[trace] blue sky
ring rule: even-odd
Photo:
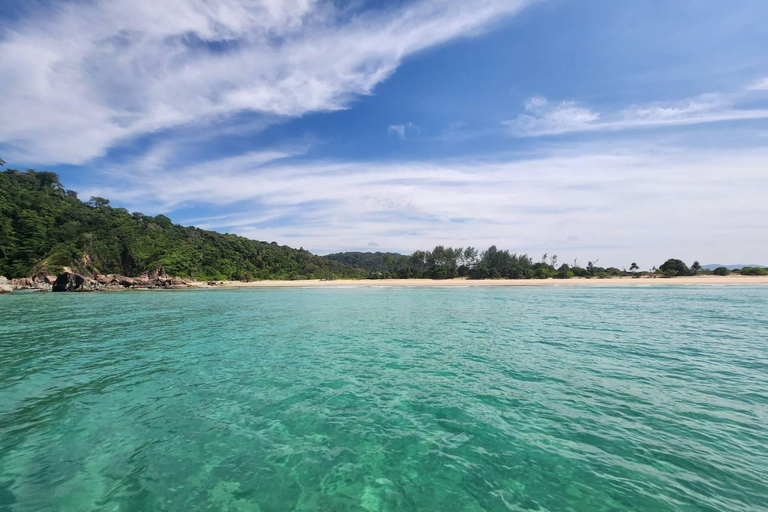
[[[561,261],[594,260],[623,267],[636,260],[645,269],[674,256],[691,261],[765,263],[768,256],[767,216],[768,156],[768,3],[760,1],[475,0],[373,2],[292,0],[136,0],[6,1],[0,13],[0,153],[11,167],[55,170],[83,199],[97,194],[133,211],[167,214],[176,222],[307,248],[320,254],[343,250],[388,250],[406,252],[439,244],[486,247],[493,243],[517,252],[558,254]]]

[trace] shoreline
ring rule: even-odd
[[[630,277],[598,278],[543,279],[522,279],[518,280],[506,279],[471,280],[463,278],[441,280],[421,279],[383,279],[379,280],[363,279],[317,280],[270,280],[246,282],[234,281],[217,281],[212,285],[207,282],[188,282],[189,287],[195,289],[252,288],[303,288],[354,287],[499,287],[522,286],[559,286],[563,287],[618,286],[731,286],[768,285],[768,276],[741,276],[737,275],[723,276],[702,275],[670,278],[650,277],[634,278]]]

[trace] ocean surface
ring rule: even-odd
[[[719,511],[767,511],[768,499],[768,287],[585,288],[360,288],[324,289],[260,289],[53,294],[19,293],[0,297],[0,511],[436,511]]]

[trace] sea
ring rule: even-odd
[[[237,289],[82,293],[21,293],[0,296],[0,512],[79,511],[376,511],[751,512],[768,511],[768,287],[748,286],[374,288]]]

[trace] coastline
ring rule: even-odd
[[[543,279],[523,279],[519,280],[501,279],[471,280],[464,278],[441,280],[419,279],[389,279],[373,280],[367,279],[311,280],[285,280],[241,282],[233,281],[200,282],[196,281],[187,283],[191,288],[202,289],[235,288],[300,288],[315,287],[320,288],[335,287],[476,287],[543,286],[577,287],[606,286],[731,286],[768,285],[768,276],[742,276],[736,275],[722,276],[703,275],[671,278],[649,277],[632,278],[632,277],[599,278]]]

